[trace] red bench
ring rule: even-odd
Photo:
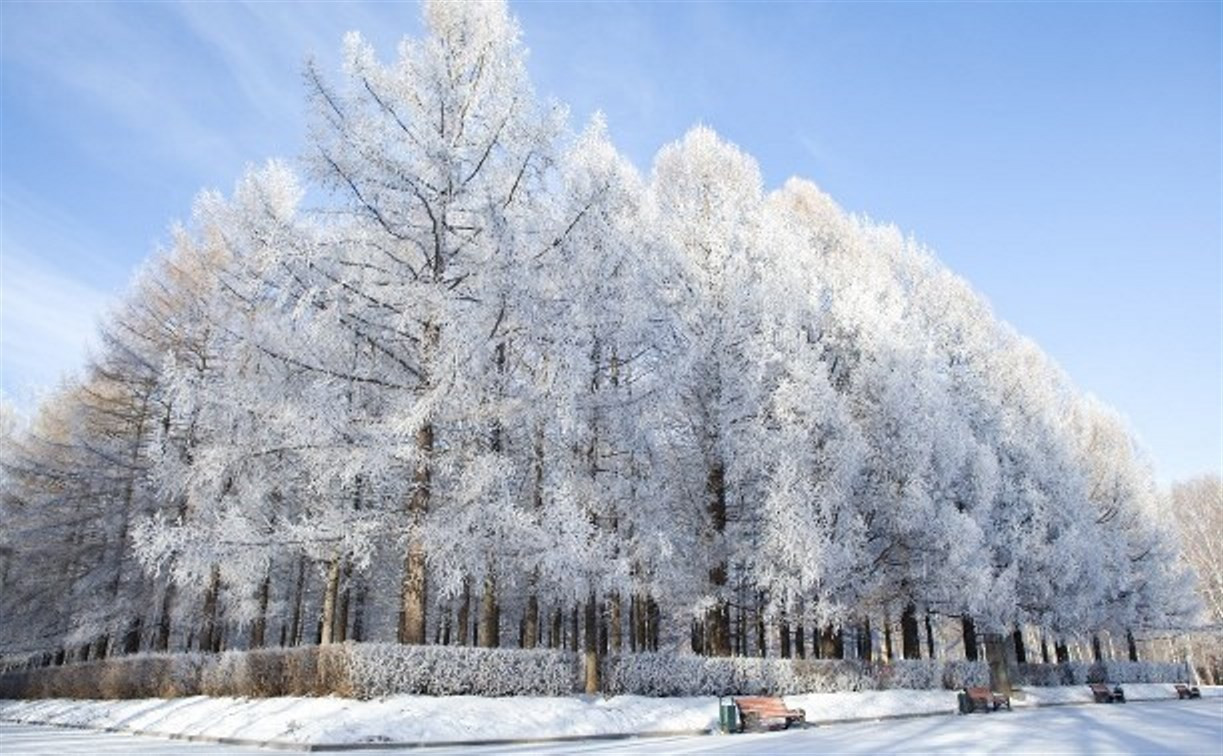
[[[1011,706],[1010,698],[1006,694],[993,692],[987,687],[965,687],[959,696],[959,707],[960,713],[965,714],[975,711],[996,711],[1003,707],[1010,710]]]
[[[1089,686],[1092,692],[1095,703],[1112,703],[1116,702],[1123,703],[1125,702],[1124,692],[1120,686],[1114,686],[1110,688],[1107,684],[1101,683],[1091,683]]]
[[[805,724],[805,712],[801,709],[789,709],[781,698],[759,697],[736,697],[732,699],[739,711],[740,732],[747,730],[767,730],[786,729],[795,724]]]
[[[1190,686],[1182,683],[1178,683],[1174,685],[1179,700],[1180,699],[1186,699],[1201,698],[1201,694],[1200,689],[1196,686]]]

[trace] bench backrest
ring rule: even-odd
[[[784,714],[791,711],[780,698],[766,697],[737,697],[732,700],[739,706],[741,710],[763,713],[769,713]]]

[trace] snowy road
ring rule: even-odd
[[[1218,756],[1223,753],[1223,698],[1188,702],[1160,702],[1052,707],[967,717],[951,715],[827,726],[798,731],[746,735],[661,738],[647,740],[575,741],[560,743],[477,747],[433,747],[417,752],[433,756],[477,753],[550,754],[597,753],[734,754],[888,753],[1195,754]],[[49,727],[0,723],[0,753],[6,754],[268,754],[274,751]],[[397,749],[383,749],[366,753],[397,753]]]

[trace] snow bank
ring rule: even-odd
[[[174,734],[303,744],[382,742],[417,743],[593,736],[626,733],[696,732],[713,730],[717,725],[717,700],[713,698],[648,698],[628,695],[607,699],[576,697],[513,698],[396,696],[367,701],[331,697],[250,699],[194,697],[185,699],[149,699],[134,701],[73,701],[57,699],[0,703],[0,719],[158,734]]]

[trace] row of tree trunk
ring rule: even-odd
[[[655,651],[659,648],[661,616],[658,604],[648,596],[591,596],[576,605],[544,608],[536,595],[529,596],[515,631],[505,626],[494,580],[484,581],[477,601],[469,582],[455,606],[439,607],[432,637],[421,636],[420,643],[497,648],[510,638],[522,649],[545,648],[585,653],[589,687],[598,688],[596,659],[609,654]],[[882,660],[936,658],[932,614],[920,615],[913,603],[906,606],[900,618],[900,649],[894,647],[892,623],[885,615],[879,647],[868,616],[852,627],[809,627],[800,622],[766,621],[762,596],[752,612],[721,602],[691,625],[691,646],[695,653],[713,656],[777,656],[789,658]],[[327,563],[315,623],[308,625],[307,560],[300,558],[291,571],[287,611],[277,634],[269,636],[269,609],[273,583],[270,573],[257,589],[258,615],[242,638],[223,618],[220,571],[214,568],[200,599],[198,626],[183,635],[183,649],[216,652],[233,647],[291,646],[366,640],[367,587],[346,558],[336,557]],[[145,650],[166,652],[171,650],[171,619],[179,593],[172,584],[164,587],[152,617],[133,617],[118,636],[105,635],[75,648],[48,656],[47,663],[103,658],[112,654],[130,654]],[[1005,657],[1019,663],[1027,663],[1030,652],[1020,629],[1006,636],[981,636],[970,616],[960,618],[965,659],[997,663]],[[1070,661],[1069,646],[1062,640],[1051,643],[1042,635],[1039,650],[1042,663]],[[1132,633],[1126,632],[1127,658],[1138,661],[1137,645]],[[1105,656],[1098,636],[1092,636],[1092,657],[1099,662]],[[776,643],[770,643],[769,633],[776,632]],[[400,629],[409,626],[401,615]]]

